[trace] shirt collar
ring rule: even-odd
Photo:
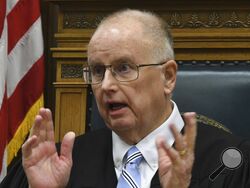
[[[179,111],[177,106],[174,101],[172,101],[173,107],[173,111],[163,124],[149,134],[138,143],[136,145],[139,150],[142,154],[145,160],[152,169],[158,168],[158,154],[157,149],[155,143],[156,138],[160,135],[164,136],[166,139],[166,141],[171,147],[174,142],[174,138],[170,130],[169,125],[174,124],[179,132],[181,131],[184,125],[184,122]],[[120,168],[122,166],[123,162],[123,158],[127,151],[131,146],[124,142],[116,133],[112,131],[113,152],[113,156],[114,162],[116,168]]]

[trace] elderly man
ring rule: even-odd
[[[23,168],[17,166],[2,184],[12,187],[28,187],[36,188],[63,187],[124,188],[128,187],[137,188],[161,187],[166,188],[211,187],[250,187],[249,173],[249,142],[237,139],[220,130],[203,125],[196,126],[195,113],[187,113],[182,117],[175,103],[171,99],[171,94],[175,86],[177,66],[175,62],[171,36],[164,21],[152,13],[133,10],[124,10],[113,14],[103,20],[92,37],[88,47],[88,66],[83,68],[85,82],[91,84],[97,103],[99,111],[108,128],[90,132],[75,139],[74,133],[70,132],[66,134],[61,144],[59,154],[57,153],[54,141],[54,135],[52,117],[49,109],[41,109],[37,116],[29,138],[22,147],[23,156],[22,161]],[[212,182],[208,176],[215,170],[219,160],[221,151],[233,146],[240,148],[244,157],[243,163],[236,171],[227,171]],[[18,173],[18,177],[14,182],[11,177]]]

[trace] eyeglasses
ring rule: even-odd
[[[105,73],[107,68],[110,69],[111,72],[114,78],[120,82],[129,82],[138,79],[139,75],[139,68],[149,66],[158,66],[167,63],[167,61],[165,61],[160,63],[154,64],[139,64],[139,65],[132,63],[123,62],[114,64],[115,65],[107,65],[99,64],[87,66],[83,68],[83,78],[85,83],[90,84],[97,84],[101,83],[104,78]]]

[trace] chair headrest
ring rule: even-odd
[[[177,81],[173,96],[173,100],[177,103],[178,107],[181,112],[194,111],[200,114],[204,115],[217,121],[229,128],[234,134],[245,137],[250,138],[250,64],[246,63],[242,65],[208,65],[198,65],[190,64],[186,66],[181,65],[177,75]]]

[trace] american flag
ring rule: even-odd
[[[32,125],[35,117],[39,109],[43,104],[44,74],[44,58],[43,43],[40,8],[40,0],[0,0],[0,182],[7,172],[7,167],[15,156],[27,136]]]

